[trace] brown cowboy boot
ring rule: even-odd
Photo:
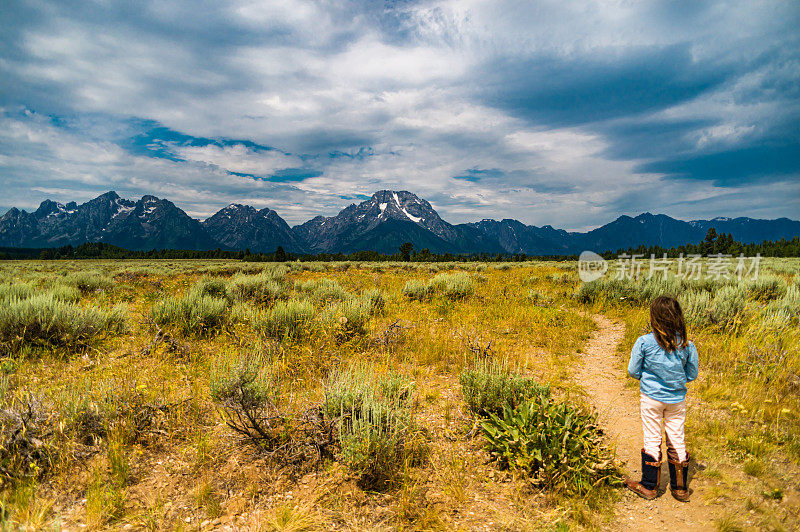
[[[660,482],[662,457],[660,453],[658,461],[654,460],[643,448],[641,451],[642,463],[642,479],[638,482],[630,478],[626,478],[624,483],[626,487],[641,497],[651,501],[658,496],[658,490]]]
[[[668,447],[668,466],[670,474],[670,491],[675,499],[681,502],[689,502],[690,498],[690,493],[688,489],[688,477],[689,455],[687,451],[686,456],[686,460],[681,462],[678,456],[677,452],[674,448]]]

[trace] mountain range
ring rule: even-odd
[[[417,250],[427,248],[433,252],[526,254],[531,255],[574,254],[586,249],[602,252],[644,245],[674,246],[701,241],[709,228],[731,234],[735,240],[748,243],[800,236],[800,222],[786,218],[767,220],[742,217],[684,221],[661,214],[644,213],[635,217],[621,216],[612,222],[587,232],[570,232],[547,225],[539,227],[511,219],[496,220],[486,219],[473,223],[451,224],[442,219],[430,203],[407,191],[380,190],[361,204],[352,204],[332,217],[319,216],[291,228],[273,209],[260,209],[232,203],[204,221],[195,220],[168,200],[147,195],[136,201],[121,198],[116,192],[110,191],[80,205],[74,202],[63,204],[45,199],[33,213],[13,208],[0,218],[0,246],[37,248],[76,245],[86,242],[105,242],[133,250],[166,249],[204,249],[249,250],[256,252],[273,252],[279,246],[294,253],[348,253],[365,250],[394,254],[403,242],[411,242]]]

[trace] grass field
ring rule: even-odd
[[[579,282],[575,262],[538,262],[494,264],[336,263],[253,264],[221,261],[0,262],[1,518],[5,527],[182,530],[228,526],[256,530],[475,530],[543,530],[596,529],[612,526],[615,506],[622,497],[619,466],[605,443],[575,372],[598,313],[622,321],[627,329],[616,370],[623,374],[631,344],[647,327],[647,301],[665,292],[680,296],[701,361],[700,378],[689,389],[695,398],[686,429],[691,448],[705,468],[696,474],[715,480],[719,488],[691,503],[717,508],[719,530],[757,529],[790,530],[798,523],[800,446],[800,330],[800,259],[765,259],[758,281],[687,281],[680,279]]]

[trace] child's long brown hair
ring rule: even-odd
[[[650,320],[652,331],[657,342],[665,351],[673,352],[678,348],[684,348],[688,343],[685,322],[682,310],[678,302],[675,298],[668,296],[659,296],[652,301],[650,308]]]

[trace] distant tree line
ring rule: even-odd
[[[71,245],[51,248],[7,248],[0,247],[0,259],[11,260],[28,260],[32,259],[51,260],[102,259],[242,259],[250,251],[230,251],[218,249],[212,250],[181,250],[167,249],[143,251],[134,251],[102,242],[83,243],[75,248]]]
[[[474,254],[435,253],[426,248],[416,251],[410,242],[403,243],[396,253],[389,254],[372,251],[360,251],[347,254],[342,253],[297,254],[285,251],[280,245],[274,253],[253,253],[248,249],[240,251],[222,250],[183,250],[167,249],[143,251],[131,251],[108,243],[94,242],[74,247],[70,245],[54,248],[0,248],[0,260],[28,260],[33,259],[50,260],[111,259],[217,259],[240,260],[248,262],[323,261],[348,261],[381,262],[396,261],[419,262],[518,262],[532,260],[577,260],[578,254],[553,255],[495,254],[480,253]],[[640,246],[601,253],[604,258],[611,259],[623,254],[632,255],[677,257],[681,255],[687,256],[692,254],[707,255],[723,254],[735,256],[742,254],[749,257],[759,254],[764,257],[800,257],[800,237],[750,244],[745,244],[735,241],[731,234],[718,234],[712,227],[702,242],[668,248],[657,246]]]
[[[701,255],[705,256],[721,254],[735,256],[743,255],[749,258],[758,255],[765,257],[800,257],[800,237],[796,236],[791,239],[784,239],[773,241],[766,240],[760,243],[745,244],[735,241],[730,233],[722,233],[718,234],[714,228],[710,228],[703,241],[696,244],[689,244],[668,248],[660,246],[641,246],[609,252],[601,253],[604,258],[611,259],[623,254],[661,257],[665,255],[670,258],[692,255]]]

